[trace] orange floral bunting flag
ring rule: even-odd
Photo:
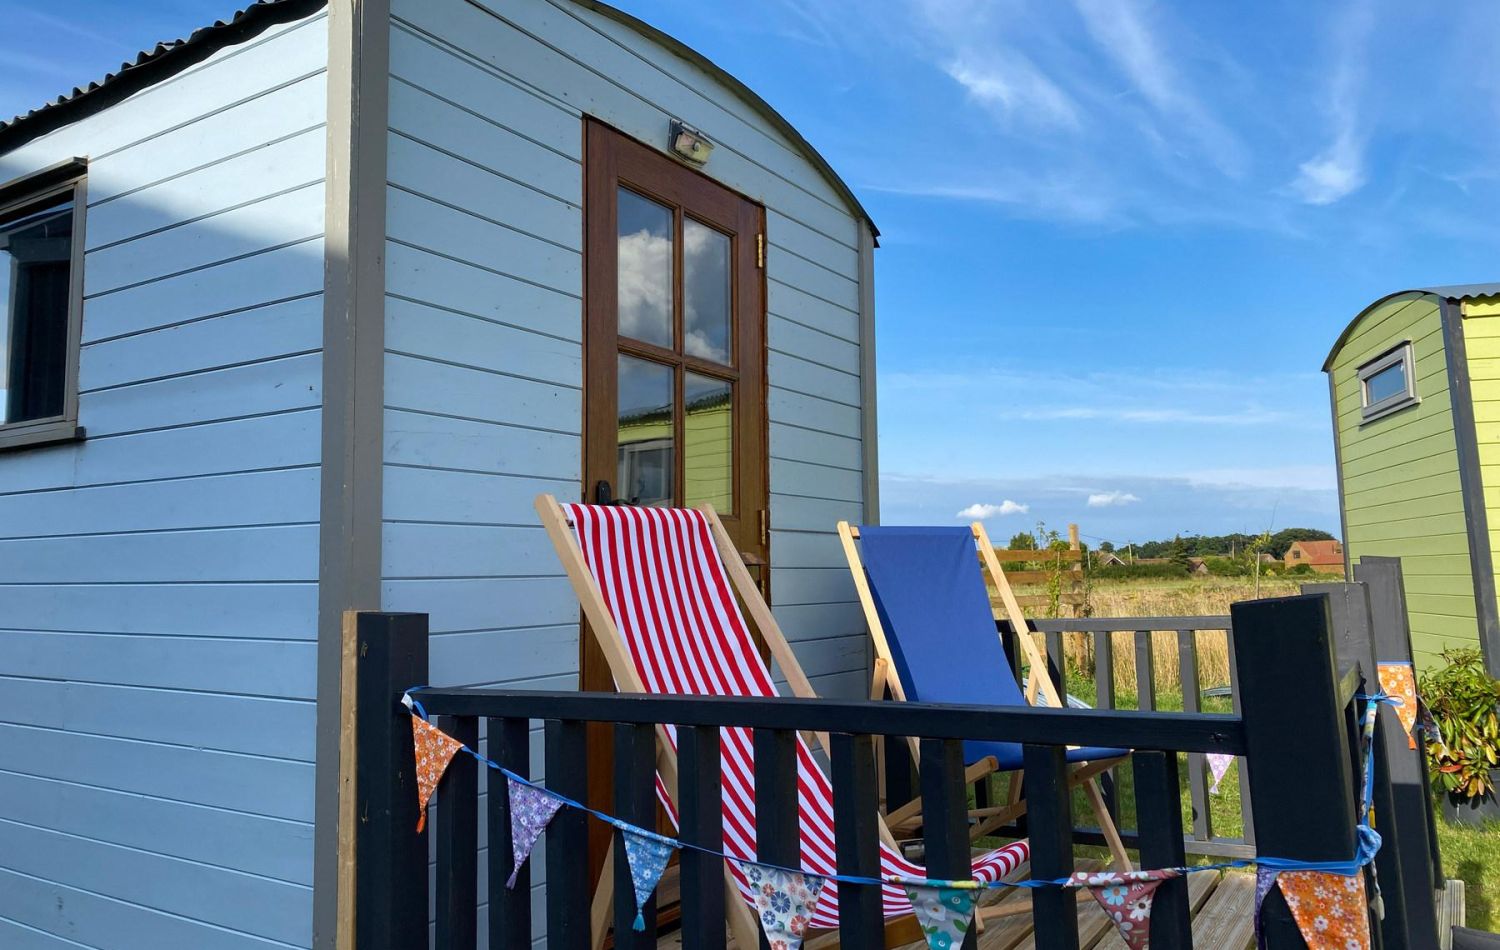
[[[1390,696],[1400,700],[1400,705],[1392,705],[1399,720],[1408,737],[1409,748],[1416,749],[1414,729],[1418,716],[1418,707],[1415,678],[1411,663],[1392,662],[1378,664],[1378,678],[1382,690]]]
[[[428,804],[454,755],[463,747],[462,743],[450,737],[423,719],[413,716],[412,720],[419,802],[419,819],[416,832],[420,834],[424,830]]]
[[[1348,876],[1323,871],[1282,871],[1277,877],[1277,883],[1310,950],[1369,950],[1371,943],[1364,877],[1362,873]]]

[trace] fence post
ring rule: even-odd
[[[1355,854],[1356,795],[1331,637],[1331,619],[1326,595],[1278,598],[1237,603],[1231,607],[1249,772],[1250,795],[1259,855],[1310,861],[1346,860]],[[1306,946],[1281,893],[1273,888],[1263,905],[1262,922],[1270,950],[1301,948]]]
[[[1430,941],[1417,939],[1410,928],[1407,903],[1408,890],[1404,877],[1402,822],[1395,810],[1389,778],[1388,746],[1391,730],[1402,731],[1392,709],[1386,707],[1379,711],[1375,741],[1376,770],[1373,803],[1376,814],[1375,826],[1382,835],[1383,843],[1375,863],[1382,894],[1385,914],[1380,923],[1384,947],[1390,949],[1428,946]],[[1374,692],[1379,686],[1368,590],[1363,583],[1303,584],[1303,594],[1325,593],[1329,596],[1336,655],[1341,665],[1357,662],[1361,667],[1365,693]]]
[[[1381,738],[1377,746],[1389,774],[1391,805],[1400,839],[1399,858],[1407,893],[1406,912],[1413,946],[1437,945],[1439,923],[1434,892],[1443,878],[1431,799],[1425,749],[1420,741],[1412,750],[1393,710],[1381,711]],[[1363,556],[1354,568],[1355,576],[1367,589],[1371,613],[1371,628],[1376,662],[1409,662],[1413,661],[1400,558]]]
[[[344,730],[341,786],[353,776],[352,810],[340,824],[341,865],[353,864],[352,895],[355,926],[353,945],[358,950],[403,950],[428,943],[428,850],[426,834],[417,835],[418,810],[411,717],[399,701],[405,689],[426,683],[428,672],[428,617],[424,614],[350,612],[345,615]]]

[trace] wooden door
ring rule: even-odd
[[[769,591],[763,256],[764,209],[690,168],[591,119],[586,122],[585,197],[584,500],[660,506],[713,505],[763,588]],[[608,810],[611,784],[608,736],[598,729],[590,740],[590,795],[597,807]],[[609,669],[590,635],[581,639],[580,686],[586,690],[613,690]],[[591,852],[598,863],[608,831],[598,827]]]

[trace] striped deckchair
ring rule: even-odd
[[[737,592],[796,696],[814,697],[813,690],[713,508],[687,509],[559,504],[551,495],[541,495],[535,504],[580,600],[588,625],[607,659],[620,691],[668,694],[777,697],[777,691],[735,598]],[[750,729],[724,729],[722,762],[724,851],[735,858],[755,859],[754,738]],[[797,749],[802,868],[825,876],[836,870],[831,783],[800,736]],[[1020,840],[975,859],[973,875],[981,881],[998,880],[1030,857],[1027,843]],[[660,728],[659,792],[672,813],[669,789],[676,787],[675,729],[668,725]],[[881,865],[883,875],[924,877],[923,869],[905,858],[882,824]],[[757,946],[759,934],[747,903],[730,896],[731,925],[738,947]],[[830,881],[822,892],[812,923],[815,928],[837,928],[839,916],[838,887]],[[882,897],[887,920],[911,915],[911,905],[899,887],[884,886]],[[594,941],[600,943],[609,910],[595,900]],[[745,885],[737,868],[726,862],[727,884],[745,894]]]

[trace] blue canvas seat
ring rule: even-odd
[[[861,559],[890,653],[908,701],[1025,707],[1028,703],[1014,676],[999,637],[970,527],[860,527]],[[966,741],[963,748],[966,765],[993,755],[1002,771],[1021,768],[1022,750],[1018,742]],[[1079,762],[1123,756],[1127,750],[1097,747],[1069,748],[1067,761]]]
[[[1036,690],[1023,691],[1014,674],[997,629],[978,553],[991,545],[981,523],[963,527],[854,527],[841,522],[838,529],[879,659],[888,664],[886,683],[894,699],[940,703],[1024,707]],[[1102,797],[1097,776],[1130,751],[1102,746],[1067,749],[1066,760],[1074,765],[1069,782],[1083,786],[1118,869],[1130,869],[1130,860]],[[1046,678],[1045,665],[997,559],[987,556],[991,579],[1001,594],[1031,668],[1029,681],[1051,702],[1061,706],[1062,699]],[[968,781],[988,782],[992,773],[1022,769],[1023,753],[1019,742],[965,741],[963,749]],[[972,814],[971,835],[979,836],[1001,827],[1026,811],[1013,779],[1010,805],[979,807]],[[920,800],[890,810],[891,829],[914,827],[920,820]]]

